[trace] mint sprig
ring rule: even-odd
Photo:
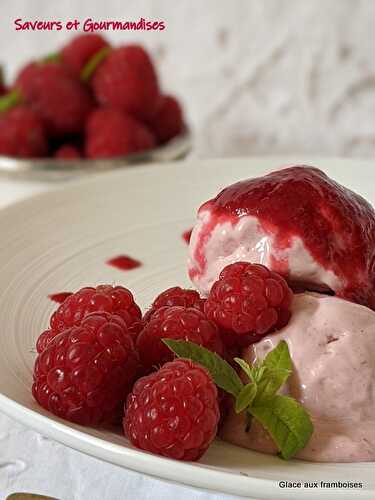
[[[244,384],[234,369],[218,355],[194,343],[180,340],[163,339],[164,343],[179,357],[188,358],[204,366],[210,373],[216,385],[235,397],[235,411],[238,413],[246,411],[248,415],[256,418],[272,437],[280,452],[281,458],[288,459],[305,446],[312,435],[313,427],[310,417],[302,405],[291,397],[277,394],[292,372],[292,363],[287,343],[283,340],[266,356],[262,362],[251,365],[241,358],[234,358],[247,377],[250,383]]]

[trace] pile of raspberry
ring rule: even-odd
[[[218,389],[205,367],[188,359],[177,359],[161,340],[166,338],[193,342],[215,352],[233,364],[233,358],[242,348],[283,327],[289,322],[293,294],[283,277],[261,265],[239,262],[225,267],[206,298],[201,298],[197,291],[174,287],[162,292],[143,315],[131,292],[122,286],[103,285],[84,288],[68,296],[51,316],[49,327],[39,336],[36,346],[38,354],[35,362],[32,392],[35,399],[42,407],[60,417],[82,425],[122,424],[125,435],[134,446],[159,455],[182,460],[197,460],[202,456],[216,436],[222,413],[227,411],[228,401]]]
[[[67,161],[82,158],[95,159],[119,157],[142,152],[166,143],[183,131],[185,127],[182,109],[176,98],[161,91],[155,67],[150,56],[144,48],[136,44],[113,47],[99,34],[81,34],[74,38],[58,52],[43,59],[31,62],[22,68],[11,85],[7,86],[0,74],[0,155],[24,158],[53,157]]]

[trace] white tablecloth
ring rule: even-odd
[[[234,497],[202,491],[161,481],[135,472],[117,467],[85,455],[46,438],[0,413],[0,499],[4,500],[11,493],[23,491],[48,495],[63,500],[162,500],[205,500],[234,499]],[[24,197],[53,188],[62,184],[32,183],[0,179],[0,208]]]

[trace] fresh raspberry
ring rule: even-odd
[[[156,137],[160,143],[164,143],[181,133],[184,127],[183,115],[181,107],[177,99],[172,96],[167,95],[163,96],[161,104],[157,111],[157,112],[152,121],[151,127]]]
[[[77,159],[81,158],[81,154],[79,150],[76,146],[69,144],[64,144],[58,148],[54,154],[54,157],[58,159],[62,159],[66,160]]]
[[[48,329],[43,332],[39,336],[36,343],[36,349],[39,354],[43,352],[47,346],[60,332],[55,332],[54,330]]]
[[[97,68],[91,80],[93,90],[97,99],[100,104],[118,109],[131,114],[142,120],[151,119],[156,112],[160,101],[160,96],[158,83],[156,73],[152,62],[148,54],[141,46],[135,45],[129,45],[113,49],[101,64]]]
[[[105,47],[109,46],[108,42],[99,34],[95,34],[85,33],[87,34],[82,34],[72,39],[61,51],[61,56],[63,64],[77,77],[79,77],[82,70],[88,61],[99,51]]]
[[[108,109],[96,109],[89,117],[86,128],[86,139],[85,148],[86,156],[91,159],[102,158],[108,158],[126,155],[151,149],[155,145],[155,141],[151,132],[142,124],[134,118],[118,110]]]
[[[15,84],[15,88],[19,90],[23,97],[45,122],[49,135],[58,137],[70,134],[78,133],[82,130],[87,117],[93,106],[92,100],[86,88],[79,81],[72,77],[64,67],[58,63],[32,63],[25,67],[18,77]]]
[[[51,329],[47,329],[37,338],[36,349],[39,354],[44,351],[47,346],[56,336],[60,334],[60,332],[57,332]],[[144,324],[140,321],[136,321],[127,327],[128,333],[131,337],[135,343],[138,335],[143,328],[144,328]],[[111,313],[89,313],[92,314],[98,314],[102,315]],[[123,319],[119,316],[123,320]]]
[[[215,324],[207,319],[203,312],[195,308],[187,308],[179,306],[173,307],[163,307],[157,310],[153,313],[151,318],[137,337],[136,345],[139,352],[142,366],[146,371],[173,359],[173,354],[164,344],[161,339],[166,338],[190,341],[203,346],[221,355],[223,352],[223,345],[219,335]]]
[[[15,87],[28,87],[32,84],[38,73],[38,68],[42,67],[42,63],[35,62],[31,62],[24,65],[19,72],[16,78]]]
[[[249,343],[258,341],[261,337],[270,332],[284,327],[288,322],[291,314],[290,307],[293,294],[286,282],[279,274],[272,272],[263,265],[244,262],[238,262],[225,267],[220,274],[219,278],[212,287],[209,295],[205,304],[205,312],[208,318],[215,322],[222,329],[241,336],[246,336]]]
[[[128,328],[141,320],[141,311],[139,307],[135,302],[132,293],[127,289],[121,286],[102,285],[95,287],[86,287],[69,296],[65,300],[52,315],[50,321],[50,325],[51,329],[58,333],[69,327],[79,325],[86,315],[93,312],[105,312],[114,313],[122,317]]]
[[[138,373],[138,356],[131,337],[127,330],[126,324],[120,316],[103,313],[94,313],[87,316],[80,325],[68,329],[56,336],[37,357],[34,368],[33,396],[40,405],[58,416],[83,425],[91,425],[103,422],[115,422],[121,415],[124,402]]]
[[[0,154],[16,157],[41,157],[46,156],[48,147],[43,123],[33,110],[22,106],[11,109],[3,115],[0,115]]]
[[[145,315],[143,319],[147,322],[151,317],[154,312],[162,307],[169,306],[167,307],[177,306],[181,306],[187,308],[193,307],[199,310],[204,311],[204,307],[205,299],[201,298],[198,292],[194,290],[186,289],[177,286],[168,289],[164,291],[158,295]]]
[[[159,371],[140,379],[135,384],[132,393],[128,395],[123,423],[125,433],[133,445],[144,450],[171,458],[182,460],[197,460],[202,456],[216,436],[219,417],[218,399],[216,386],[207,371],[200,365],[189,360],[179,359],[164,365]]]

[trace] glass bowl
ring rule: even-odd
[[[30,158],[24,159],[5,156],[0,156],[0,173],[12,177],[17,177],[25,179],[42,179],[55,180],[66,179],[74,176],[78,176],[121,168],[133,167],[137,164],[142,163],[166,162],[181,159],[187,155],[191,148],[191,132],[186,128],[183,132],[165,144],[156,148],[143,152],[121,157],[94,160],[84,159],[76,159],[70,160],[50,158]]]

